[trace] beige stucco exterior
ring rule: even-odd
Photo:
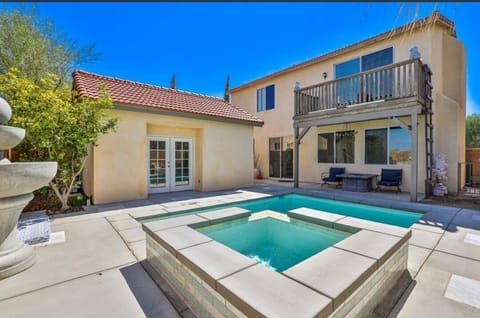
[[[334,80],[334,65],[370,53],[393,46],[394,63],[409,60],[409,49],[413,46],[417,46],[421,54],[421,61],[429,66],[433,72],[433,96],[434,152],[446,154],[449,166],[447,186],[450,192],[456,192],[459,183],[457,164],[465,160],[466,53],[462,42],[452,36],[446,27],[436,24],[381,40],[369,41],[353,50],[345,50],[327,59],[320,59],[315,63],[306,63],[305,67],[294,68],[290,71],[279,71],[277,76],[273,75],[243,85],[232,90],[232,102],[263,120],[264,127],[254,127],[255,152],[259,157],[259,167],[264,177],[268,177],[269,156],[268,147],[268,138],[294,135],[293,121],[294,111],[294,86],[297,81],[304,87],[328,81]],[[404,168],[402,191],[410,191],[411,165],[380,165],[364,164],[364,129],[399,126],[388,119],[380,120],[350,123],[348,128],[356,130],[355,141],[355,164],[338,164],[338,166],[345,166],[348,172],[356,172],[380,174],[381,168]],[[312,127],[301,141],[299,159],[299,182],[321,182],[321,173],[326,171],[333,164],[317,163],[317,133],[344,130],[345,125],[329,125],[331,126]],[[425,146],[425,120],[423,115],[418,115],[418,174],[417,183],[420,194],[424,191],[426,163]],[[275,84],[275,109],[257,113],[257,89]],[[410,117],[400,119],[409,124]],[[323,79],[323,72],[327,72],[327,78]]]
[[[251,125],[238,122],[225,122],[218,120],[187,117],[180,115],[169,115],[152,111],[146,112],[142,109],[135,110],[135,106],[128,109],[117,109],[111,111],[111,115],[119,118],[117,131],[100,137],[97,147],[91,148],[84,177],[84,190],[88,196],[92,197],[93,203],[97,204],[147,198],[149,193],[148,180],[148,137],[182,137],[192,139],[194,148],[193,161],[193,190],[200,191],[208,191],[249,186],[253,184],[253,158],[252,154],[253,144],[253,129]]]

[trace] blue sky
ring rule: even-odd
[[[37,3],[39,16],[51,19],[58,28],[71,38],[84,45],[94,43],[97,51],[102,54],[101,59],[91,64],[80,66],[83,70],[109,76],[162,86],[169,87],[172,74],[176,73],[177,89],[222,97],[227,74],[230,75],[232,88],[273,72],[386,31],[412,21],[418,5],[418,18],[428,16],[435,8],[456,23],[457,37],[464,42],[467,53],[467,114],[475,113],[480,114],[480,48],[479,39],[480,27],[477,22],[480,12],[480,3],[292,3],[99,3]]]

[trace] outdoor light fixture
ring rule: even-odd
[[[343,131],[340,131],[336,132],[336,136],[341,138],[346,137],[354,137],[358,132],[350,127],[350,123],[344,122]]]
[[[323,78],[326,79],[327,77],[327,72],[323,72]]]

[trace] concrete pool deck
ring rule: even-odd
[[[180,303],[170,291],[164,292],[145,271],[141,263],[145,258],[145,235],[139,223],[132,218],[193,208],[283,193],[292,191],[292,183],[281,184],[263,183],[243,190],[206,193],[187,192],[153,195],[149,199],[93,207],[96,212],[56,217],[51,220],[52,232],[65,231],[66,242],[62,243],[36,247],[37,261],[33,267],[17,275],[0,281],[0,311],[4,317],[193,317],[192,313]],[[402,208],[424,210],[425,214],[420,222],[412,226],[412,235],[409,246],[408,268],[413,280],[391,312],[392,317],[417,317],[428,316],[451,317],[471,317],[480,315],[480,295],[474,292],[480,288],[480,211],[408,202],[409,194],[379,193],[358,194],[326,189],[321,190],[318,185],[301,185],[303,191],[339,199]]]

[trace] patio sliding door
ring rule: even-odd
[[[148,193],[170,192],[174,191],[189,190],[193,189],[193,172],[192,168],[193,148],[193,140],[189,138],[157,137],[149,137],[148,144]]]
[[[293,143],[294,141],[293,136],[285,136],[279,137],[269,138],[269,177],[274,178],[278,178],[293,179]]]

